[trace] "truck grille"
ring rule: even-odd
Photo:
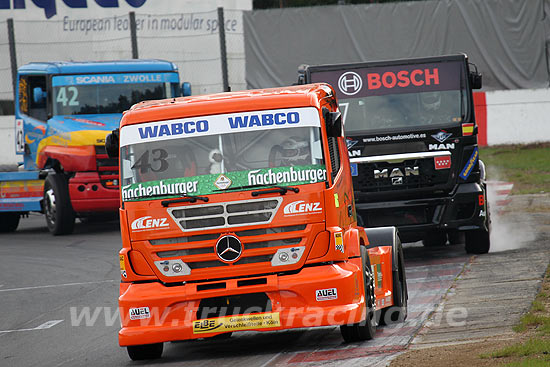
[[[218,238],[228,232],[221,232],[212,234],[152,240],[149,240],[149,250],[160,260],[182,260],[191,270],[191,276],[202,276],[214,268],[226,269],[244,266],[259,266],[262,272],[271,266],[271,261],[280,249],[301,247],[306,246],[305,242],[313,228],[303,225],[288,226],[239,231],[233,232],[242,242],[243,250],[241,258],[233,263],[225,263],[218,258],[215,248]]]
[[[115,158],[109,158],[107,154],[104,146],[99,145],[95,147],[97,170],[99,175],[102,186],[108,189],[119,189],[119,177],[118,160]]]
[[[177,207],[168,209],[169,214],[183,231],[203,230],[219,228],[228,228],[245,225],[266,224],[270,223],[282,202],[282,197],[265,199],[249,200],[237,202],[196,205],[188,207]]]
[[[439,185],[443,185],[447,183],[449,178],[450,169],[435,170],[433,157],[425,159],[415,159],[397,163],[380,162],[370,163],[358,163],[358,176],[352,178],[355,191],[368,192],[382,192],[386,191],[410,189],[427,188]],[[397,182],[390,177],[392,171],[397,168],[403,175],[401,181]],[[375,177],[375,171],[380,172],[387,172],[388,177]],[[418,176],[412,173],[415,167],[418,167]]]

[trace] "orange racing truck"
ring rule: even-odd
[[[127,349],[132,360],[160,358],[164,342],[232,335],[233,331],[264,331],[332,325],[339,325],[345,341],[367,340],[373,338],[377,323],[401,321],[406,317],[408,299],[401,242],[394,227],[364,229],[357,224],[350,167],[340,114],[334,91],[327,83],[142,102],[135,105],[123,115],[120,126],[106,138],[106,150],[111,157],[119,157],[121,186],[120,218],[122,243],[120,254],[121,281],[119,303],[122,327],[119,333],[119,344]]]

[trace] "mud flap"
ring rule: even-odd
[[[380,227],[364,229],[369,241],[367,248],[374,248],[382,246],[392,246],[392,290],[393,306],[385,308],[381,310],[379,323],[382,325],[405,321],[407,316],[408,300],[408,293],[405,270],[403,250],[397,227]]]

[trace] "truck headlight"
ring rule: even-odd
[[[278,249],[277,251],[273,256],[271,261],[271,265],[274,266],[290,265],[299,262],[305,250],[305,246],[300,246],[296,247]]]

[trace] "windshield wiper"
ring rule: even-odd
[[[161,201],[161,206],[166,207],[174,203],[189,202],[194,203],[198,200],[202,200],[202,201],[206,202],[210,201],[208,197],[200,196],[194,196],[186,194],[183,194],[179,196],[184,198],[169,200],[165,200]]]
[[[286,186],[272,185],[267,185],[258,184],[254,185],[248,185],[232,187],[226,189],[222,189],[214,190],[216,192],[223,192],[237,190],[241,190],[253,188],[258,187],[273,188],[269,190],[257,191],[252,192],[252,196],[257,196],[261,194],[274,193],[280,193],[283,195],[290,191],[297,193],[299,192],[299,188],[295,187]]]
[[[279,194],[284,195],[289,191],[294,191],[292,192],[297,193],[300,191],[298,187],[284,186],[273,185],[271,189],[258,191],[254,191],[250,194],[255,197],[260,195],[272,193],[281,193]]]

